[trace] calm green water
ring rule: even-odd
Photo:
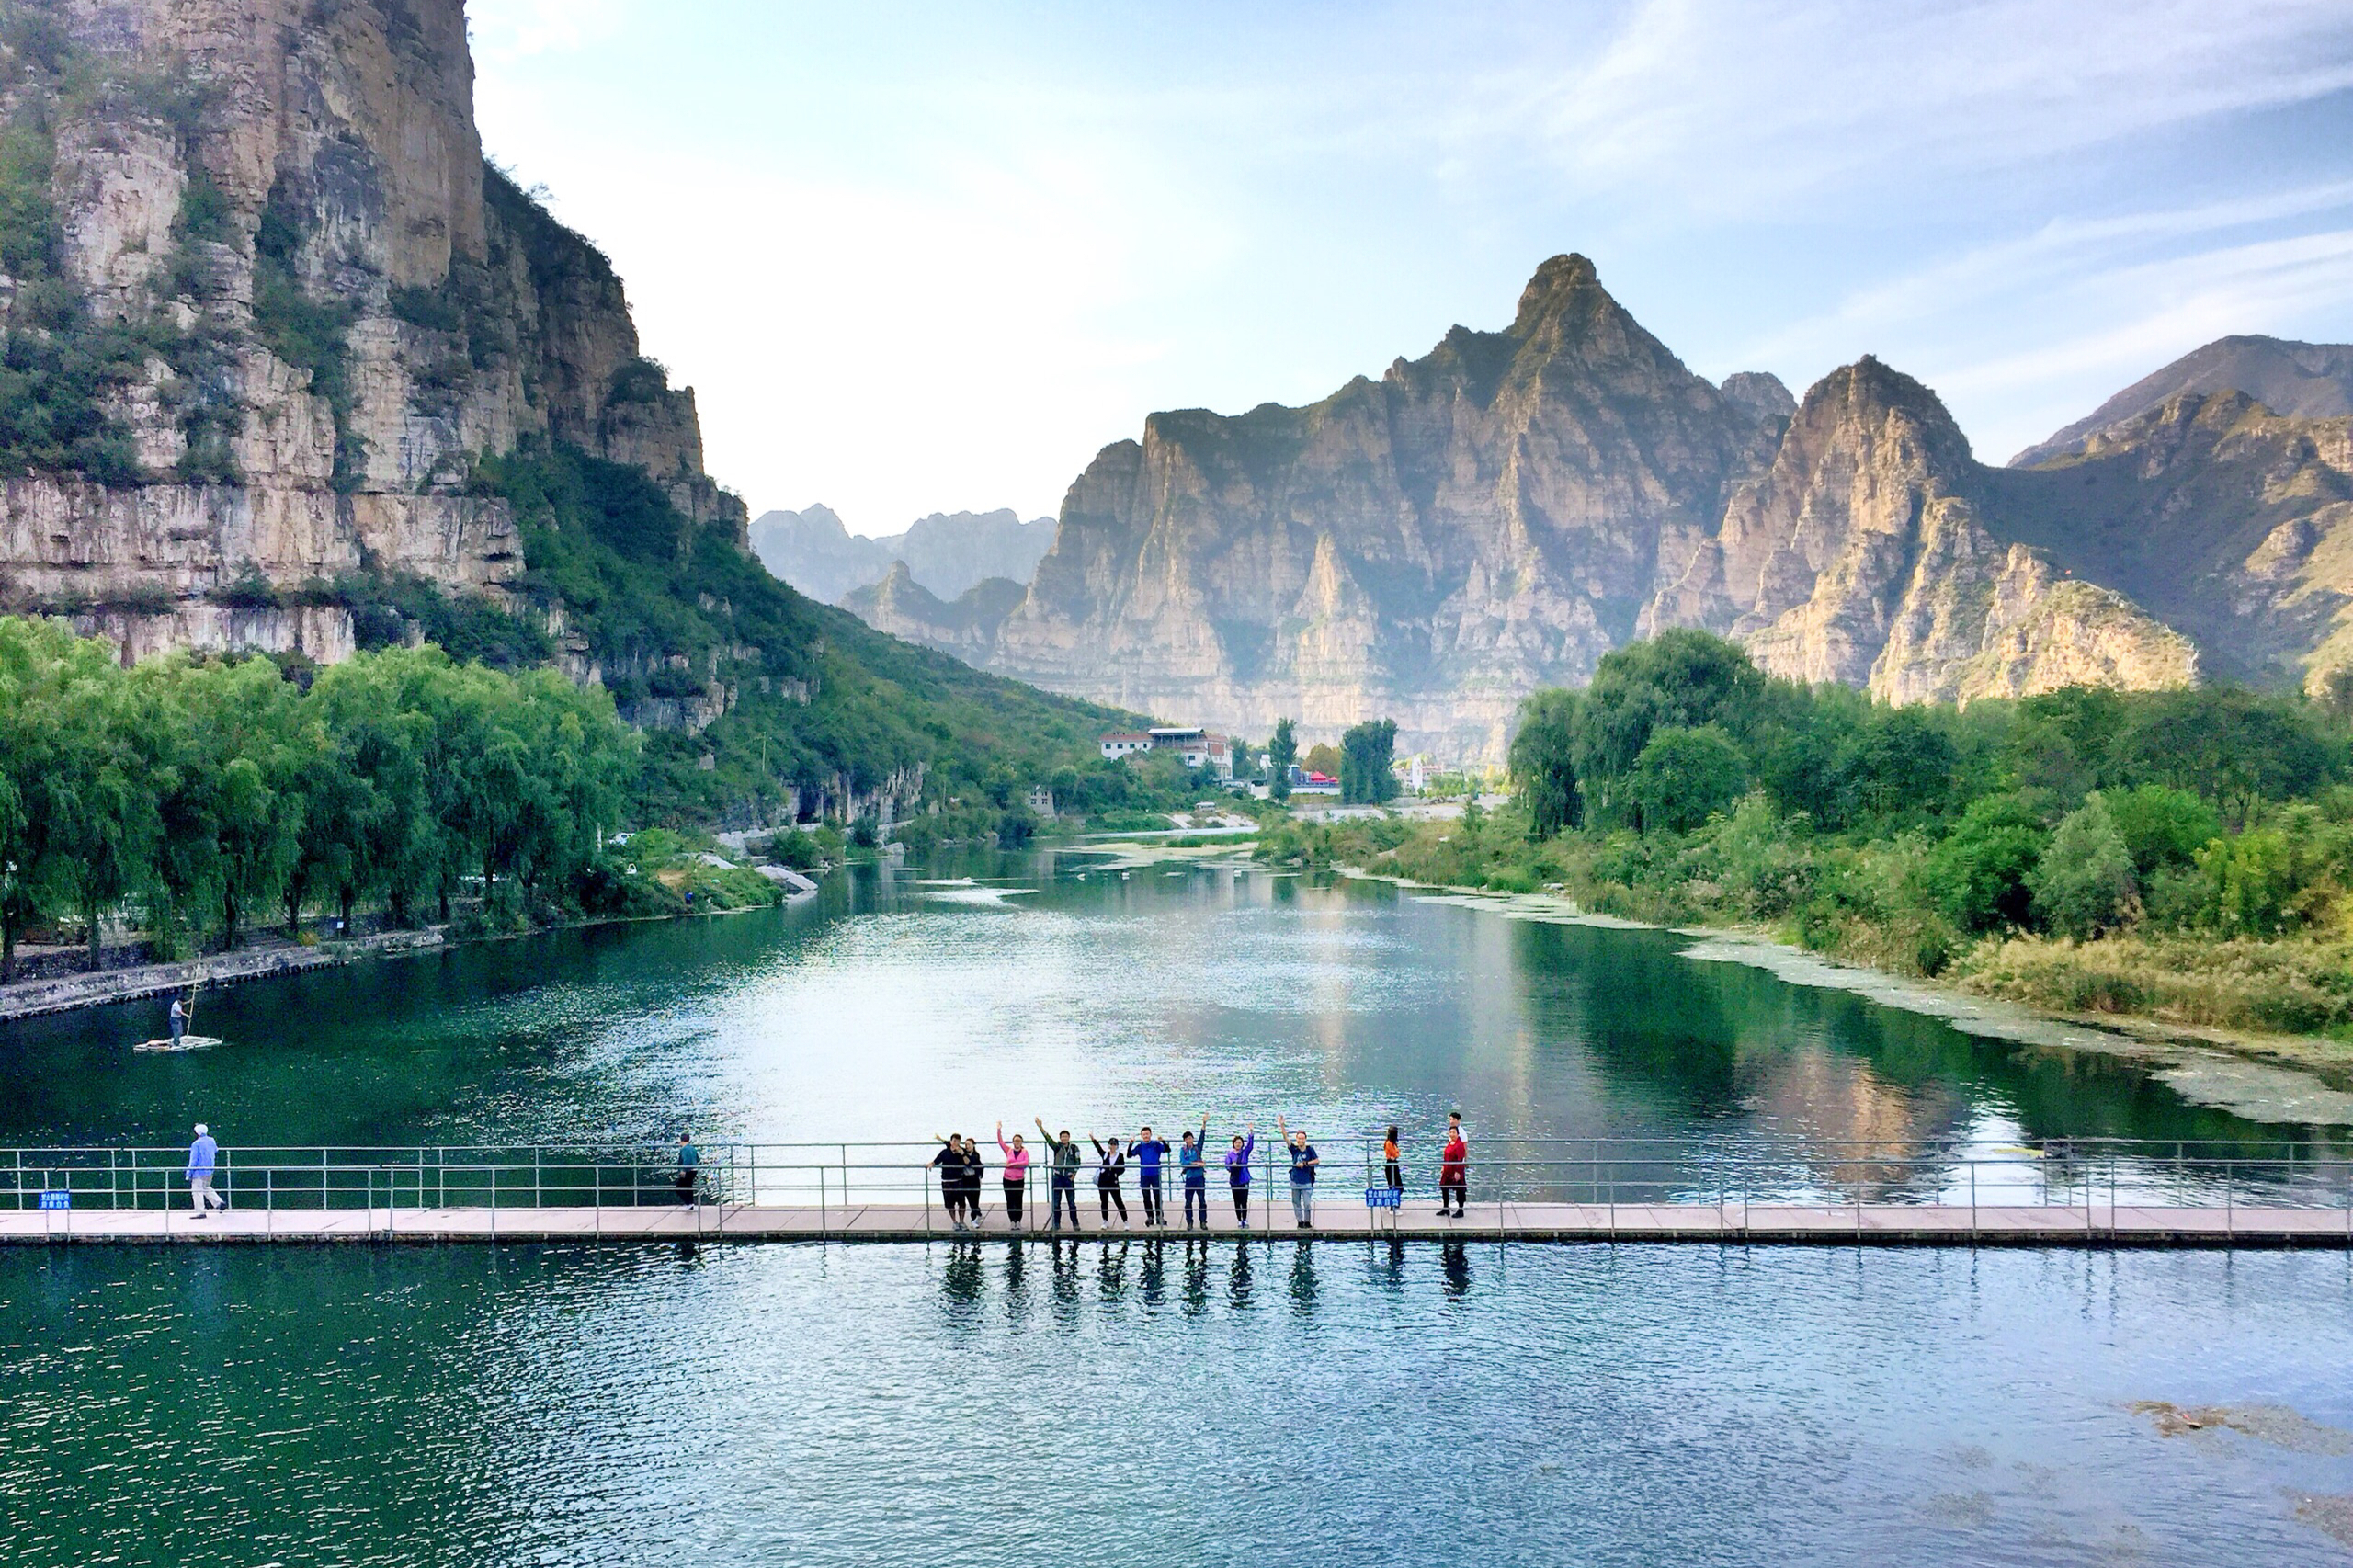
[[[1427,1131],[1457,1105],[1485,1135],[1733,1137],[1750,1131],[1881,1140],[2130,1135],[2170,1139],[2294,1134],[2191,1106],[2129,1064],[1972,1040],[1938,1022],[1733,965],[1684,960],[1675,934],[1529,924],[1370,886],[1195,868],[1079,876],[1087,859],[1041,857],[950,864],[932,875],[990,878],[978,887],[927,885],[919,873],[830,879],[822,898],[789,912],[558,934],[207,993],[199,1022],[233,1044],[207,1054],[134,1057],[125,1047],[164,1028],[157,1003],[97,1009],[0,1028],[0,1144],[183,1141],[197,1119],[232,1145],[665,1139],[688,1125],[708,1140],[900,1140],[1047,1119],[1085,1131],[1290,1116],[1324,1134],[1398,1121]]]
[[[1086,1248],[0,1250],[0,1559],[12,1564],[852,1562],[1078,1560],[1672,1563],[2344,1562],[2353,1507],[2353,1264],[2344,1254],[2145,1256],[1131,1242]],[[202,1021],[228,1048],[172,1059],[126,1050],[159,1027],[153,1006],[77,1014],[0,1031],[0,1143],[178,1142],[199,1118],[233,1144],[728,1137],[865,1141],[1049,1120],[1097,1130],[1289,1114],[1324,1133],[1398,1119],[1425,1131],[1460,1104],[1479,1138],[1659,1134],[1703,1148],[1764,1132],[1893,1140],[2279,1134],[2191,1107],[2127,1066],[1972,1040],[1934,1022],[1733,966],[1682,960],[1672,935],[1521,924],[1373,887],[1195,869],[1108,877],[1040,858],[937,868],[996,880],[965,887],[862,873],[788,913],[558,935],[210,994]],[[2128,1407],[2143,1399],[2296,1411],[2171,1439]]]

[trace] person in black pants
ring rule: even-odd
[[[983,1214],[983,1197],[986,1166],[975,1139],[966,1135],[961,1141],[962,1162],[961,1178],[966,1213],[971,1226],[976,1230],[981,1228]]]
[[[961,1232],[966,1229],[964,1219],[964,1183],[965,1168],[961,1134],[934,1135],[944,1147],[929,1163],[938,1171],[939,1187],[945,1208],[955,1230]]]
[[[1058,1231],[1062,1228],[1063,1210],[1067,1207],[1071,1226],[1074,1232],[1082,1229],[1075,1203],[1075,1177],[1081,1160],[1071,1132],[1064,1129],[1058,1137],[1048,1131],[1041,1118],[1035,1118],[1038,1127],[1049,1144],[1050,1187],[1051,1228]]]
[[[1142,1200],[1144,1221],[1148,1227],[1165,1228],[1162,1165],[1170,1153],[1170,1146],[1147,1125],[1142,1128],[1139,1137],[1130,1143],[1130,1152],[1138,1162],[1140,1195]]]
[[[1123,1228],[1128,1222],[1128,1211],[1121,1187],[1127,1154],[1116,1134],[1106,1142],[1090,1133],[1090,1140],[1098,1153],[1098,1171],[1097,1180],[1100,1215],[1103,1223],[1108,1224],[1112,1210],[1116,1204]]]

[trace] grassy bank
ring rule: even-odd
[[[1492,815],[1469,808],[1459,822],[1290,824],[1266,836],[1263,858],[1299,866],[1343,864],[1447,887],[1562,893],[1589,910],[1645,921],[1758,928],[1817,952],[2053,1011],[2139,1017],[2200,1028],[2353,1039],[2353,713],[2296,695],[2219,687],[2143,693],[2073,688],[2021,700],[1891,708],[1848,689],[1767,679],[1733,644],[1679,631],[1610,653],[1585,692],[1541,691],[1526,704],[1511,756],[1515,802]]]
[[[2263,937],[2132,927],[2082,940],[2020,930],[1967,934],[1937,903],[1929,877],[1934,847],[1918,838],[1864,845],[1797,837],[1754,800],[1689,835],[1570,832],[1531,842],[1525,812],[1511,807],[1462,823],[1388,819],[1325,824],[1288,824],[1261,836],[1258,858],[1299,869],[1347,866],[1438,887],[1500,892],[1556,892],[1588,911],[1652,923],[1760,929],[1782,940],[1839,959],[2058,1013],[2120,1015],[2222,1030],[2324,1035],[2353,1043],[2353,944],[2338,926]]]

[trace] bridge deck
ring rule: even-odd
[[[1392,1217],[1333,1202],[1317,1206],[1316,1236],[1576,1243],[1614,1241],[1753,1244],[2198,1247],[2234,1245],[2353,1247],[2353,1210],[2326,1209],[2094,1207],[1775,1206],[1472,1204],[1465,1220],[1438,1220],[1427,1208]],[[0,1244],[106,1243],[234,1243],[642,1241],[904,1241],[957,1239],[943,1213],[910,1205],[789,1208],[704,1207],[236,1209],[199,1220],[185,1210],[0,1210]],[[1227,1209],[1213,1217],[1211,1235],[1298,1238],[1286,1200],[1243,1233]],[[1077,1239],[1087,1242],[1185,1237],[1180,1221],[1161,1230],[1099,1226],[1090,1212]],[[983,1219],[982,1239],[1006,1240],[1015,1234],[999,1210]],[[1034,1226],[1019,1233],[1040,1239],[1055,1233]]]

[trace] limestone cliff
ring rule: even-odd
[[[1603,290],[1588,260],[1573,255],[1547,261],[1525,290],[1513,324],[1501,333],[1455,328],[1424,359],[1394,362],[1378,382],[1361,378],[1307,409],[1266,405],[1232,418],[1199,410],[1154,415],[1141,439],[1106,447],[1068,494],[1054,544],[996,639],[991,667],[1050,687],[1256,733],[1289,714],[1324,735],[1370,713],[1395,717],[1409,746],[1474,756],[1498,753],[1518,699],[1537,685],[1585,678],[1601,654],[1628,637],[1651,593],[1662,546],[1708,530],[1734,486],[1765,468],[1780,430],[1753,398],[1729,398],[1688,369]]]
[[[1716,388],[1689,371],[1610,298],[1584,257],[1557,256],[1540,267],[1505,332],[1452,331],[1431,354],[1302,410],[1267,405],[1233,418],[1194,410],[1152,416],[1142,439],[1107,447],[1069,491],[1055,543],[985,655],[990,666],[1053,688],[1257,734],[1287,714],[1321,737],[1369,715],[1396,718],[1406,749],[1498,760],[1518,700],[1538,686],[1583,683],[1601,654],[1633,636],[1670,625],[1702,625],[1738,638],[1775,674],[1863,685],[1892,701],[2024,694],[2081,680],[2161,687],[2196,678],[2195,649],[2113,589],[2076,580],[2015,538],[1991,512],[1986,472],[1933,392],[1868,358],[1823,380],[1800,405],[1772,376],[1741,373]]]
[[[469,492],[473,464],[532,437],[553,437],[651,472],[694,517],[742,527],[743,508],[704,475],[693,399],[642,357],[620,284],[604,257],[484,165],[472,111],[472,76],[461,0],[11,0],[0,8],[0,106],[9,139],[6,295],[9,363],[32,376],[29,402],[54,426],[69,415],[85,427],[69,445],[15,442],[0,521],[0,580],[13,603],[72,608],[134,650],[251,643],[330,660],[349,651],[352,625],[325,585],[349,571],[416,574],[457,591],[497,595],[522,569],[517,528],[505,501]]]
[[[1768,474],[1735,495],[1716,533],[1697,543],[1682,574],[1662,583],[1642,628],[1700,625],[1741,640],[1768,671],[1810,682],[1844,681],[1893,702],[2027,695],[2070,684],[2181,685],[2195,679],[2196,657],[2188,642],[2109,590],[2063,583],[2041,556],[1989,528],[1980,472],[1965,438],[1933,392],[1868,357],[1816,383],[1793,418]]]

